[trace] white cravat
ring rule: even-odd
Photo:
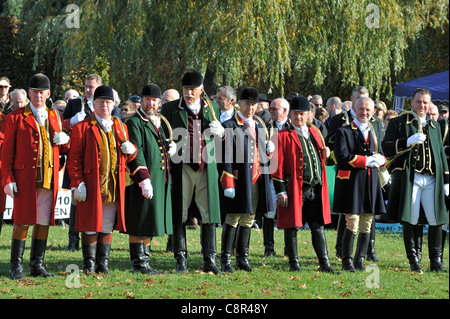
[[[96,114],[94,113],[95,116],[98,122],[101,126],[106,132],[111,132],[112,128],[112,127],[114,123],[111,119],[105,119],[101,118]]]
[[[48,112],[46,108],[47,107],[39,108],[39,109],[33,106],[31,102],[30,103],[30,108],[32,111],[35,118],[40,125],[43,126],[45,125],[45,122],[48,117]]]
[[[186,104],[190,111],[191,110],[196,116],[199,112],[201,107],[200,100],[199,98],[197,101],[196,101],[192,104],[190,104],[186,103]]]
[[[367,139],[369,131],[370,131],[370,127],[369,123],[362,123],[355,118],[353,121],[357,126],[362,133],[364,137],[364,139]]]
[[[301,135],[305,138],[308,139],[310,135],[307,125],[306,124],[301,127],[297,127],[293,125],[295,130]]]
[[[425,127],[427,124],[427,119],[425,118],[419,118],[420,120],[421,125],[422,123],[422,127]]]
[[[253,130],[255,130],[255,120],[254,122],[253,118],[248,118],[244,117],[242,113],[239,110],[239,115],[246,124]]]
[[[153,123],[154,126],[159,129],[161,121],[160,117],[156,115],[148,115],[140,106],[140,110],[141,114],[142,114]]]

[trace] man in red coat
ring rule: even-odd
[[[290,100],[290,118],[293,124],[288,128],[284,129],[278,133],[278,164],[277,171],[272,175],[275,191],[277,195],[278,208],[277,227],[284,230],[286,250],[289,259],[290,271],[301,271],[298,260],[297,245],[297,230],[307,222],[311,230],[312,243],[320,264],[319,271],[335,273],[329,262],[326,240],[324,232],[324,225],[331,222],[330,206],[325,166],[325,159],[329,156],[330,150],[325,146],[319,129],[311,124],[307,124],[310,114],[310,105],[306,97],[299,95]]]
[[[30,260],[31,276],[50,276],[43,266],[49,227],[55,224],[54,212],[59,183],[59,155],[66,152],[68,148],[69,138],[62,130],[61,119],[57,110],[46,108],[46,102],[50,95],[50,80],[43,74],[37,74],[32,76],[29,82],[29,104],[10,113],[5,119],[5,133],[1,157],[2,183],[5,193],[14,199],[14,205],[12,217],[14,224],[11,247],[11,279],[17,279],[24,278],[23,265],[23,254],[29,225],[34,225],[32,237]]]
[[[77,214],[75,228],[82,233],[82,250],[84,262],[84,273],[102,273],[109,274],[109,256],[112,240],[113,230],[126,231],[124,214],[125,178],[126,162],[131,161],[136,155],[136,147],[128,141],[128,133],[125,125],[118,118],[110,116],[114,107],[114,97],[112,88],[104,84],[96,88],[94,95],[94,114],[73,126],[71,136],[73,142],[68,156],[67,165],[75,200],[77,200]]]

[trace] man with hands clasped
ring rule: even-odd
[[[82,233],[82,249],[84,264],[83,273],[104,273],[109,274],[109,259],[113,230],[126,231],[124,211],[125,197],[125,183],[126,163],[132,160],[136,155],[136,147],[128,139],[127,127],[120,119],[111,116],[114,105],[114,96],[112,88],[102,85],[95,89],[93,106],[95,111],[91,116],[73,126],[71,136],[73,142],[68,157],[67,166],[71,181],[71,186],[74,191],[74,198],[77,202],[77,214],[75,228]]]
[[[137,111],[127,122],[130,140],[137,148],[137,155],[128,165],[133,183],[126,188],[125,195],[125,211],[126,231],[129,235],[130,257],[134,271],[153,274],[158,273],[149,264],[150,242],[151,238],[168,234],[172,234],[172,213],[169,157],[175,153],[176,147],[174,141],[169,145],[163,126],[167,125],[157,113],[161,103],[161,90],[158,85],[151,83],[144,86],[142,90],[142,105]]]
[[[406,253],[412,271],[420,271],[421,231],[417,231],[425,224],[429,224],[428,238],[430,269],[434,271],[447,271],[441,262],[442,252],[442,238],[441,225],[449,223],[449,217],[445,202],[445,196],[449,196],[449,171],[442,141],[442,136],[439,123],[431,119],[427,120],[426,116],[431,103],[431,92],[425,88],[417,88],[414,93],[411,102],[411,112],[406,112],[391,120],[382,143],[386,156],[397,156],[390,167],[391,175],[391,184],[388,201],[386,218],[390,221],[401,222],[403,227],[403,236]]]
[[[335,190],[333,206],[333,210],[338,213],[345,214],[346,228],[343,235],[342,244],[342,269],[346,271],[365,270],[364,261],[366,256],[374,214],[382,214],[386,212],[380,180],[378,174],[378,168],[384,166],[386,162],[379,143],[377,134],[369,121],[374,111],[374,101],[368,97],[360,97],[353,107],[355,117],[350,125],[341,127],[336,132],[334,140],[334,151],[337,162],[337,168],[338,172],[335,181]],[[355,256],[352,258],[354,241],[359,228],[359,232]]]
[[[29,104],[12,112],[6,117],[5,134],[1,158],[2,166],[2,183],[6,194],[13,198],[14,204],[12,219],[14,223],[11,246],[11,279],[24,279],[23,256],[29,226],[34,225],[32,236],[30,259],[30,275],[35,276],[51,276],[44,267],[44,257],[48,235],[49,225],[55,225],[55,218],[54,213],[59,183],[59,155],[67,152],[69,140],[69,136],[62,131],[61,119],[59,113],[54,109],[47,108],[46,102],[50,95],[50,81],[46,75],[39,73],[30,77],[28,94],[30,99]]]

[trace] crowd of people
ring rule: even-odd
[[[133,95],[122,103],[116,91],[103,83],[100,76],[91,73],[85,80],[84,97],[71,88],[63,99],[52,102],[50,78],[40,72],[29,79],[28,90],[16,89],[10,92],[11,84],[7,77],[0,77],[0,139],[2,191],[0,195],[0,211],[4,211],[7,194],[13,199],[11,257],[11,279],[25,278],[23,258],[29,227],[33,225],[29,266],[31,276],[52,276],[43,265],[50,225],[55,225],[55,205],[59,185],[72,191],[67,250],[78,250],[81,241],[84,274],[109,273],[109,259],[114,230],[129,235],[129,253],[133,271],[145,274],[160,274],[150,265],[151,238],[168,235],[168,249],[174,253],[176,273],[188,272],[187,222],[195,215],[201,228],[200,237],[204,271],[216,274],[237,270],[252,271],[249,255],[251,230],[258,219],[263,230],[264,257],[275,256],[274,227],[284,230],[284,243],[290,271],[301,271],[297,245],[297,231],[307,225],[311,233],[312,245],[319,262],[318,271],[336,273],[331,265],[324,228],[332,222],[332,214],[338,214],[336,256],[342,260],[342,271],[365,270],[365,260],[378,261],[375,251],[375,215],[383,216],[383,220],[402,224],[405,250],[412,271],[421,271],[423,226],[428,225],[430,270],[446,271],[442,258],[448,222],[449,173],[448,166],[448,105],[433,105],[431,93],[427,88],[418,88],[411,97],[411,111],[397,112],[387,109],[385,103],[371,99],[365,86],[356,86],[347,102],[334,95],[325,101],[320,95],[307,96],[294,92],[272,100],[252,86],[242,88],[238,98],[236,90],[229,86],[220,87],[210,99],[206,93],[201,72],[193,70],[186,72],[181,80],[182,93],[172,88],[164,91],[155,83],[146,84],[139,95]],[[216,234],[218,225],[222,226],[220,258],[217,262]],[[335,175],[330,178],[326,167],[334,167]]]

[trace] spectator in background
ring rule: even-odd
[[[391,119],[397,117],[398,115],[396,111],[392,110],[387,110],[387,111],[384,116],[383,123],[383,130],[382,135],[380,139],[383,140],[385,132]]]
[[[325,107],[329,114],[329,117],[325,120],[324,124],[327,129],[328,127],[332,117],[337,114],[340,114],[342,111],[342,103],[340,98],[336,96],[328,99]]]
[[[6,77],[0,77],[0,112],[3,112],[7,110],[12,107],[12,102],[8,93],[11,87],[9,79]]]
[[[384,102],[380,101],[375,101],[375,116],[376,116],[381,120],[383,120],[385,114],[387,110],[387,108]]]
[[[315,114],[315,118],[321,122],[321,123],[325,123],[325,122],[330,116],[327,110],[325,110],[327,109],[322,107],[317,109]]]
[[[449,117],[449,110],[448,105],[443,104],[438,107],[440,118],[444,117],[447,118]]]
[[[12,111],[17,109],[23,107],[29,103],[29,100],[28,100],[26,91],[23,89],[15,89],[15,90],[11,92],[12,107],[8,108],[8,109],[3,111],[3,114],[8,114]]]
[[[342,102],[342,110],[349,111],[350,111],[350,110],[352,106],[352,101],[346,101]]]
[[[125,122],[132,116],[135,114],[138,108],[136,106],[137,103],[135,103],[129,100],[127,100],[122,103],[120,107],[122,118]]]
[[[310,102],[312,102],[316,108],[320,108],[323,107],[323,100],[321,96],[316,94],[312,96]]]
[[[70,99],[73,99],[79,97],[79,93],[76,90],[72,89],[68,89],[70,90],[66,91],[64,99],[65,103],[67,104]]]
[[[134,105],[136,110],[140,108],[141,106],[142,100],[140,96],[136,95],[133,95],[128,98],[128,101],[132,102]]]
[[[161,104],[163,104],[171,101],[176,100],[180,98],[180,96],[179,92],[175,89],[169,89],[163,92]]]
[[[55,108],[58,110],[61,115],[62,115],[66,106],[66,102],[63,100],[57,100],[54,104]]]
[[[439,111],[437,106],[431,102],[429,109],[427,113],[427,117],[430,119],[437,121],[438,121],[439,117]]]

